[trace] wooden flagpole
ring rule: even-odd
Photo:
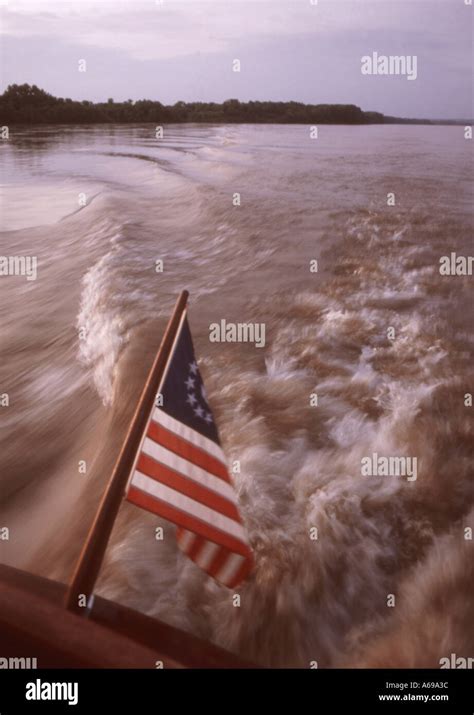
[[[185,290],[180,293],[140,398],[132,420],[123,446],[118,458],[77,564],[72,581],[66,593],[65,605],[68,610],[83,614],[89,610],[79,605],[79,596],[84,595],[89,603],[103,560],[113,526],[123,498],[125,489],[141,438],[146,427],[167,362],[168,357],[178,330],[182,314],[186,307],[189,292]]]

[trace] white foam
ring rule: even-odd
[[[110,404],[113,398],[113,387],[118,356],[128,337],[120,305],[114,300],[110,290],[110,272],[114,267],[120,247],[117,241],[119,237],[115,235],[111,240],[113,247],[92,266],[83,278],[83,288],[80,307],[76,325],[80,334],[79,345],[79,353],[81,361],[92,369],[94,382],[98,393],[105,405]]]

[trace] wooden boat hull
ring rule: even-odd
[[[256,667],[223,649],[151,617],[97,596],[88,617],[72,614],[63,607],[66,585],[0,564],[0,639],[3,658],[36,658],[38,668],[235,668],[251,668]]]

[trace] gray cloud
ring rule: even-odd
[[[315,7],[307,0],[163,0],[163,5],[153,0],[84,0],[80,3],[55,0],[4,0],[2,4],[2,88],[13,82],[32,82],[55,94],[80,99],[104,100],[112,95],[116,100],[147,97],[170,103],[177,101],[221,101],[227,98],[321,102],[354,102],[362,107],[405,116],[468,117],[473,113],[470,62],[472,46],[471,24],[473,8],[458,0],[320,0]],[[417,54],[419,71],[416,83],[397,77],[369,77],[360,75],[360,58],[375,51],[385,54]],[[241,74],[232,72],[232,59],[241,59]],[[78,59],[87,59],[87,73],[78,73]]]

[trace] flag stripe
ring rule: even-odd
[[[156,461],[146,454],[142,452],[136,466],[136,470],[157,482],[167,486],[179,493],[188,497],[199,504],[209,507],[215,511],[239,523],[240,523],[240,518],[235,504],[193,481],[189,479],[181,473],[171,469],[165,465]]]
[[[155,408],[152,414],[152,420],[162,425],[179,436],[183,439],[200,448],[220,461],[226,467],[226,460],[222,449],[219,445],[198,432],[175,419],[166,413],[163,409]]]
[[[231,553],[218,571],[216,572],[215,577],[221,581],[228,584],[233,583],[235,579],[237,573],[240,569],[241,565],[245,560],[241,555],[235,553]]]
[[[228,499],[235,503],[235,492],[230,484],[209,473],[178,455],[168,450],[147,437],[144,442],[142,448],[142,452],[152,458],[157,462],[161,463],[173,470],[180,472],[190,479],[224,498]]]
[[[189,552],[185,552],[189,557],[193,559],[198,566],[203,569],[210,574],[210,566],[212,563],[216,553],[223,549],[218,545],[212,542],[208,541],[204,541],[203,547],[201,547],[197,556],[191,556]]]
[[[234,588],[236,586],[242,581],[247,578],[253,567],[253,560],[250,555],[247,559],[241,559],[240,565],[236,564],[236,567],[231,575],[224,574],[220,573],[216,577],[224,583],[230,588]]]
[[[152,420],[147,431],[147,435],[150,439],[176,454],[184,457],[197,466],[211,473],[224,481],[229,482],[229,476],[226,466],[219,460],[205,452],[204,450],[179,436],[158,423]]]
[[[210,575],[215,578],[220,574],[219,580],[224,583],[228,580],[229,584],[234,582],[236,571],[240,571],[242,562],[246,562],[245,558],[239,555],[238,561],[231,559],[232,552],[225,548],[213,542],[207,541],[201,537],[193,534],[179,527],[178,530],[180,534],[178,541],[180,547],[183,552]],[[190,538],[182,538],[183,535]]]
[[[142,506],[150,511],[211,540],[228,548],[244,555],[248,555],[249,551],[242,526],[236,522],[203,506],[136,471],[127,498],[135,503],[140,500]],[[146,506],[145,507],[143,497],[145,497]]]
[[[186,552],[190,548],[197,536],[193,533],[179,526],[177,528],[177,538],[179,545],[182,550]]]
[[[250,554],[249,547],[241,541],[224,532],[223,532],[191,515],[176,508],[170,504],[162,500],[156,498],[134,486],[130,486],[127,500],[142,508],[166,519],[186,529],[194,531],[196,535],[200,534],[210,541],[223,545],[231,551],[240,553],[246,557]]]
[[[210,565],[209,564],[208,572],[211,576],[216,577],[217,575],[225,565],[231,554],[226,548],[221,548],[215,555]]]
[[[186,553],[190,559],[195,560],[202,548],[207,542],[202,536],[196,536],[194,542],[190,548],[186,552]]]

